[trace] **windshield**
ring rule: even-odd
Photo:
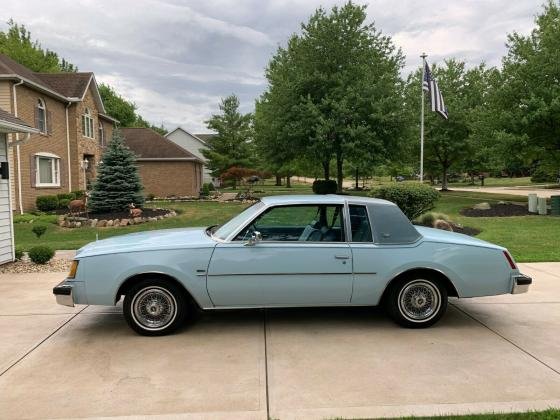
[[[258,201],[252,205],[236,216],[231,219],[226,223],[222,225],[214,232],[212,236],[217,238],[223,240],[227,239],[233,232],[245,222],[253,218],[265,205],[260,201]]]

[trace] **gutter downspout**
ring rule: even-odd
[[[22,197],[22,192],[21,188],[22,182],[21,168],[20,147],[19,142],[16,146],[17,166],[18,195],[18,202],[19,210],[20,214],[23,214]],[[16,87],[23,84],[24,82],[21,78],[20,81],[12,86],[13,92],[14,116],[18,117]],[[20,134],[16,133],[16,143],[19,139],[19,135]]]
[[[70,141],[69,130],[69,124],[68,109],[73,104],[69,101],[65,108],[66,124],[66,129],[67,151],[67,155],[68,177],[68,192],[72,191],[71,165]]]

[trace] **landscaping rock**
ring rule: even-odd
[[[142,221],[142,217],[136,217],[132,219],[135,224],[137,224],[142,223],[143,219]]]
[[[486,202],[482,202],[484,203],[479,203],[474,205],[472,208],[476,210],[490,210],[491,208],[490,204]]]
[[[127,226],[129,223],[130,222],[129,219],[121,219],[120,224],[120,226]]]
[[[90,222],[91,227],[96,227],[98,223],[98,220],[96,219],[92,219]]]
[[[78,228],[82,226],[82,223],[80,222],[74,222],[74,227]]]
[[[450,223],[442,219],[438,219],[434,221],[434,227],[437,229],[439,229],[453,232],[453,229]]]
[[[106,226],[108,227],[112,227],[114,223],[113,220],[109,220],[107,221],[106,222]]]
[[[120,223],[120,219],[114,219],[113,222],[113,226],[118,226]]]
[[[150,222],[156,222],[158,220],[157,217],[149,217],[148,220]]]
[[[97,223],[97,227],[103,227],[107,226],[107,221],[105,220],[99,220]]]

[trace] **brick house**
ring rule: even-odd
[[[122,133],[126,144],[135,154],[137,158],[137,164],[146,195],[152,194],[157,197],[186,196],[198,196],[203,180],[203,162],[194,155],[165,137],[148,128],[123,128]]]
[[[62,73],[50,74],[34,72],[0,53],[0,107],[39,130],[39,134],[32,134],[29,141],[20,141],[18,134],[10,134],[10,140],[18,145],[8,149],[12,193],[13,209],[20,212],[34,208],[36,196],[64,193],[84,189],[95,178],[97,165],[100,160],[104,145],[111,137],[113,128],[117,121],[106,114],[93,73]]]
[[[207,162],[203,154],[204,150],[208,149],[208,145],[207,140],[215,136],[215,134],[193,134],[181,127],[177,127],[166,134],[165,137],[192,154],[203,162]],[[219,179],[215,179],[212,175],[209,169],[205,165],[203,169],[203,183],[213,183],[215,186],[219,186]]]

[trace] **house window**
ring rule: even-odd
[[[83,136],[90,138],[94,138],[93,123],[93,118],[92,118],[90,110],[86,108],[84,113],[82,116],[82,132]]]
[[[98,123],[98,138],[99,144],[102,148],[103,147],[105,146],[104,129],[102,124],[99,120]]]
[[[36,128],[42,133],[46,133],[47,131],[47,117],[46,108],[45,104],[43,100],[39,98],[37,103],[36,116]]]
[[[40,187],[49,186],[60,186],[60,158],[55,155],[47,153],[35,155],[36,186]]]

